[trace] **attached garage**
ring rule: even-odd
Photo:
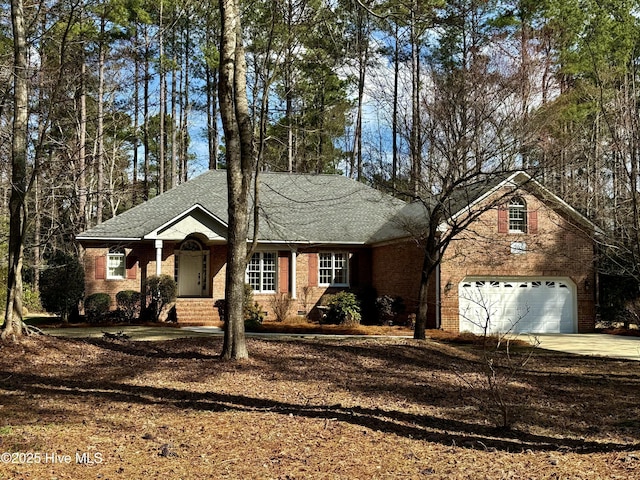
[[[537,278],[468,278],[459,283],[459,311],[460,331],[468,331],[476,334],[491,333],[501,332],[524,333],[573,333],[577,332],[576,321],[576,286],[570,279],[553,277]]]

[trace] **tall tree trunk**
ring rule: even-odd
[[[138,165],[139,129],[139,92],[140,70],[140,65],[138,51],[138,31],[136,27],[136,31],[133,43],[134,71],[134,100],[133,98],[134,117],[133,121],[134,125],[133,139],[132,178],[132,185],[133,189],[132,194],[132,203],[134,206],[138,204]]]
[[[362,142],[363,120],[363,106],[366,72],[369,60],[369,20],[366,12],[356,3],[353,7],[357,9],[356,16],[356,45],[358,64],[358,95],[357,100],[356,123],[354,133],[354,141],[351,162],[351,176],[354,177],[354,165],[355,167],[355,179],[362,180],[363,170]]]
[[[179,142],[180,174],[180,183],[186,182],[188,178],[188,137],[187,133],[190,110],[190,98],[189,94],[190,82],[190,57],[191,53],[190,36],[190,27],[187,23],[185,35],[185,50],[183,67],[184,75],[184,103],[182,107],[181,123],[179,131]]]
[[[412,108],[410,138],[411,164],[411,193],[415,195],[419,194],[422,170],[422,161],[420,125],[420,57],[419,52],[420,50],[418,29],[416,15],[418,8],[418,1],[414,0],[414,4],[411,16],[410,34],[411,38],[412,89],[411,102]]]
[[[159,36],[159,87],[160,91],[159,106],[159,118],[158,151],[158,194],[162,194],[165,189],[165,123],[166,101],[166,78],[164,62],[163,17],[163,8],[164,0],[160,0]]]
[[[206,91],[207,113],[207,132],[209,159],[209,170],[216,170],[218,167],[218,148],[219,146],[217,96],[218,82],[218,69],[213,67],[209,59],[206,59]],[[213,43],[210,35],[211,27],[208,27],[206,34],[206,41],[207,47]],[[211,21],[208,16],[208,23]]]
[[[42,254],[41,247],[41,235],[42,215],[40,201],[40,192],[41,186],[39,169],[36,167],[34,174],[35,175],[33,187],[34,193],[34,241],[33,254],[34,258],[33,263],[33,278],[32,283],[33,291],[39,294],[40,288],[40,278]]]
[[[103,220],[104,198],[105,194],[104,181],[104,163],[105,159],[104,136],[104,86],[105,64],[105,49],[104,40],[106,19],[105,18],[106,12],[103,12],[100,25],[99,53],[98,77],[97,122],[97,129],[96,133],[97,139],[97,153],[95,161],[97,174],[96,197],[96,221],[99,225]]]
[[[438,228],[440,217],[437,206],[431,213],[430,217],[431,219],[427,237],[424,241],[424,254],[419,292],[418,307],[414,332],[414,339],[425,339],[428,314],[428,307],[430,280],[432,275],[440,261],[440,245],[438,239]]]
[[[285,114],[287,125],[287,171],[290,173],[297,170],[297,159],[294,154],[294,141],[293,130],[294,126],[293,111],[293,59],[294,55],[292,42],[293,34],[293,23],[294,5],[292,0],[288,0],[287,5],[287,32],[286,39],[287,43],[285,52],[283,80],[284,84],[286,109]]]
[[[206,63],[206,85],[207,119],[207,132],[209,159],[209,170],[216,170],[218,167],[218,152],[219,144],[217,96],[218,84],[218,66],[215,66],[207,53]],[[211,46],[218,40],[213,38],[212,32],[214,28],[212,24],[216,24],[211,11],[207,11],[207,27],[205,35],[207,50],[208,52]]]
[[[221,116],[225,134],[228,192],[228,245],[225,294],[226,298],[225,320],[226,324],[222,358],[236,360],[248,358],[245,336],[243,312],[244,282],[247,260],[248,216],[249,197],[254,161],[252,133],[246,89],[246,61],[242,41],[240,16],[238,6],[234,0],[222,0],[218,3],[220,7],[222,31],[221,35],[219,97]]]
[[[178,134],[176,121],[177,103],[177,70],[176,66],[177,62],[175,55],[176,48],[175,35],[175,31],[172,37],[172,47],[174,54],[172,63],[171,82],[171,160],[170,185],[173,189],[177,184],[178,160],[178,148],[177,143]]]
[[[7,298],[2,338],[15,337],[21,336],[23,332],[22,311],[22,299],[23,291],[22,272],[26,215],[27,163],[28,111],[28,89],[27,50],[23,0],[11,0],[11,9],[14,55],[13,75],[14,95],[14,116],[13,121],[11,193],[9,204],[10,221],[9,244],[9,259],[7,285]]]
[[[399,155],[398,150],[398,121],[399,87],[400,59],[399,32],[398,24],[396,22],[394,31],[395,33],[394,44],[394,75],[393,98],[392,125],[392,172],[391,177],[393,190],[395,191],[397,187],[398,159]]]
[[[150,43],[147,26],[145,26],[145,42],[144,65],[143,103],[143,137],[144,155],[143,188],[143,200],[149,200],[150,188],[149,182],[150,178],[150,156],[149,133],[149,99],[150,77]]]
[[[90,224],[89,210],[87,206],[88,193],[87,188],[86,155],[87,125],[86,88],[86,65],[84,57],[81,62],[79,101],[78,156],[77,188],[78,194],[78,208],[81,221],[84,227],[88,227]]]
[[[209,67],[207,67],[206,79],[207,85],[207,131],[209,158],[209,170],[216,170],[218,167],[218,139],[217,110],[217,104],[215,92],[217,91],[217,71],[213,70]]]

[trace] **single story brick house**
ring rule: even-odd
[[[450,243],[430,284],[429,328],[481,332],[483,319],[490,312],[490,330],[533,332],[586,332],[594,329],[597,283],[593,237],[596,226],[525,173],[518,172],[488,181],[465,192],[450,219],[473,211],[482,213]],[[274,296],[287,293],[294,301],[292,313],[315,315],[327,295],[344,289],[376,291],[377,295],[401,296],[409,314],[416,311],[423,255],[418,232],[427,222],[421,206],[400,200],[343,176],[277,173],[261,173],[260,177],[258,247],[247,267],[246,282],[252,286],[255,300],[269,313]],[[76,237],[84,248],[86,295],[101,291],[114,295],[121,290],[140,290],[147,276],[162,274],[173,275],[178,285],[177,322],[205,324],[219,319],[213,303],[224,297],[226,250],[227,206],[226,171],[210,171],[88,230]]]

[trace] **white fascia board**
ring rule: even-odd
[[[218,217],[199,204],[196,203],[188,209],[164,223],[149,233],[144,236],[143,239],[154,239],[158,238],[160,230],[161,231],[173,223],[174,223],[185,217],[195,210],[200,210],[208,216],[213,220],[217,222],[226,228],[228,228],[228,224],[223,221]]]

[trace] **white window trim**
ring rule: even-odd
[[[260,290],[253,289],[253,293],[264,294],[273,294],[277,292],[278,284],[278,256],[277,252],[273,251],[257,251],[252,255],[259,255],[259,267],[258,272],[260,276]],[[264,254],[274,254],[274,290],[266,290],[262,289],[264,284],[264,278],[263,280],[264,270]],[[248,262],[247,267],[245,274],[245,282],[250,285],[249,276],[249,269],[250,263]]]
[[[318,286],[339,287],[350,287],[349,276],[349,266],[350,254],[347,252],[342,251],[338,252],[319,252],[318,265]],[[346,282],[342,283],[323,283],[321,280],[322,276],[321,273],[322,267],[322,263],[320,257],[320,256],[324,255],[331,255],[331,279],[335,278],[335,255],[344,255],[345,258],[344,275]]]
[[[123,250],[119,252],[110,252],[107,254],[106,267],[106,280],[122,280],[126,279],[127,275],[126,262],[126,254]],[[122,264],[123,270],[123,275],[113,275],[109,272],[111,272],[110,263],[112,258],[119,258]]]

